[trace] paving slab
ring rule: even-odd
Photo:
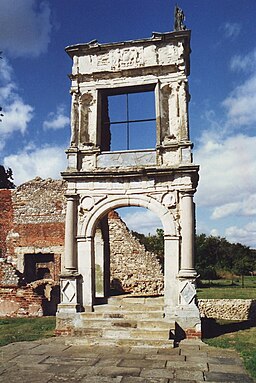
[[[254,382],[245,371],[241,359],[235,351],[217,349],[206,345],[202,342],[182,342],[180,347],[164,349],[140,347],[142,348],[94,345],[75,346],[70,344],[65,337],[45,339],[40,341],[14,343],[0,348],[0,383],[56,383],[60,382],[83,383],[189,383],[234,383],[238,382],[249,383]]]

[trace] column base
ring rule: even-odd
[[[179,272],[177,277],[180,279],[195,279],[199,276],[198,275],[195,269],[181,269]]]
[[[80,274],[78,274],[76,270],[69,270],[61,275],[60,278],[61,303],[58,306],[58,312],[69,313],[75,313],[81,310],[81,282],[82,278]]]
[[[73,314],[78,312],[80,307],[78,304],[68,303],[61,303],[57,305],[59,306],[58,307],[57,312],[59,314]]]

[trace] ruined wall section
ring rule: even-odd
[[[110,268],[112,289],[113,288],[120,291],[130,292],[134,294],[145,294],[156,295],[163,294],[164,282],[163,272],[155,254],[148,252],[135,236],[134,237],[120,217],[115,211],[109,213],[108,217],[110,241]]]
[[[0,243],[2,251],[0,258],[0,316],[33,316],[50,315],[55,313],[59,297],[58,284],[61,267],[61,256],[64,251],[65,217],[66,211],[66,182],[61,180],[43,179],[38,177],[33,180],[27,182],[12,190],[0,190]],[[116,282],[119,281],[119,287],[122,286],[123,291],[128,292],[154,295],[163,293],[163,276],[160,265],[157,260],[155,255],[148,252],[132,234],[116,212],[111,212],[108,217],[110,234],[111,279],[116,288]],[[36,268],[49,268],[51,278],[35,280],[30,283],[26,278],[25,256],[35,258]],[[53,258],[45,259],[50,254]]]
[[[6,254],[6,240],[8,233],[11,229],[13,224],[13,216],[12,195],[12,190],[2,189],[0,189],[0,258],[4,258]]]
[[[13,221],[12,231],[10,230],[6,239],[6,255],[13,264],[16,264],[18,269],[23,273],[23,263],[22,256],[26,253],[36,253],[40,252],[47,253],[52,253],[61,255],[63,251],[64,238],[65,232],[65,216],[66,202],[65,197],[66,183],[61,180],[54,180],[50,179],[42,180],[39,176],[35,179],[25,183],[12,191]]]
[[[63,180],[42,179],[38,177],[12,190],[0,190],[0,246],[1,250],[0,275],[0,316],[37,316],[54,314],[59,300],[58,283],[61,266],[61,258],[64,248],[65,218],[66,202],[65,196],[66,184]],[[34,259],[34,279],[41,278],[38,273],[43,270],[50,270],[49,279],[44,279],[28,284],[26,279],[25,260],[26,256]]]

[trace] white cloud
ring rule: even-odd
[[[256,66],[256,49],[255,49],[251,52],[250,52],[246,55],[237,55],[233,56],[231,60],[230,65],[231,70],[236,71],[243,71],[247,72],[254,71]]]
[[[10,155],[4,158],[4,166],[9,167],[13,170],[14,182],[17,186],[18,185],[39,176],[42,178],[60,178],[60,172],[65,170],[66,166],[66,156],[63,148],[56,146],[47,146],[40,148],[35,147],[34,145],[31,145],[17,154]]]
[[[240,134],[232,137],[223,138],[222,136],[214,140],[211,138],[207,142],[205,133],[201,146],[195,152],[195,163],[201,164],[200,173],[200,178],[198,191],[196,194],[196,199],[199,206],[206,206],[214,208],[214,218],[219,218],[222,216],[226,216],[237,211],[237,203],[243,204],[244,215],[246,210],[245,208],[248,204],[249,197],[256,194],[256,179],[255,175],[256,163],[255,146],[256,148],[256,136],[252,137]],[[221,215],[222,208],[224,209]]]
[[[4,122],[2,127],[1,125],[1,130],[3,134],[7,134],[12,133],[16,131],[20,131],[21,133],[25,132],[28,124],[32,118],[33,112],[33,108],[29,105],[25,104],[16,94],[16,96],[12,103],[8,105],[4,109]]]
[[[13,71],[7,60],[5,59],[0,60],[0,104],[2,107],[4,116],[1,123],[0,128],[0,148],[3,149],[5,145],[7,139],[15,132],[19,132],[24,134],[27,129],[29,123],[33,117],[33,107],[25,102],[20,96],[18,92],[18,88],[12,80]]]
[[[256,194],[249,195],[245,192],[243,196],[240,196],[239,201],[240,202],[233,202],[222,205],[215,208],[214,209],[212,214],[212,218],[214,219],[218,219],[223,218],[228,216],[232,216],[236,215],[241,216],[251,216],[256,215]]]
[[[227,228],[225,233],[227,238],[230,242],[241,243],[245,243],[247,246],[256,247],[256,221],[254,221],[247,224],[243,227],[231,226]]]
[[[37,56],[47,51],[47,48],[50,41],[50,35],[52,27],[50,19],[51,13],[48,1],[26,0],[27,1],[7,0],[1,0],[0,25],[1,25],[0,44],[1,50],[6,51],[14,57],[29,56]]]
[[[218,229],[212,229],[210,233],[211,236],[215,236],[215,237],[219,236],[219,232]]]
[[[47,118],[48,119],[43,122],[43,126],[44,130],[52,129],[55,130],[61,129],[69,125],[70,121],[69,117],[65,115],[65,111],[63,106],[59,106],[56,113],[50,112]]]
[[[1,61],[0,65],[0,69],[1,77],[2,81],[9,82],[10,82],[12,77],[13,71],[12,67],[9,64],[7,60],[2,58]]]
[[[157,228],[162,228],[162,224],[158,217],[152,212],[149,210],[142,208],[127,208],[129,209],[125,209],[125,213],[122,212],[122,209],[119,209],[118,212],[129,228],[129,229],[146,235],[150,233],[155,234]],[[131,210],[131,212],[128,211]]]
[[[223,106],[226,108],[228,120],[227,123],[228,126],[248,126],[256,123],[256,112],[255,114],[256,106],[256,74],[255,74],[241,85],[237,86],[231,93],[223,102]]]
[[[224,34],[225,37],[231,39],[235,38],[240,34],[241,26],[241,25],[237,23],[236,23],[227,22],[222,25],[221,25],[220,29]]]
[[[228,203],[217,207],[213,209],[212,218],[215,219],[219,219],[224,217],[229,216],[238,212],[239,212],[240,208],[240,204],[238,202],[234,202],[232,203]]]

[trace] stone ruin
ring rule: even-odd
[[[190,139],[188,109],[190,98],[188,80],[190,72],[190,31],[183,27],[183,15],[179,14],[179,22],[175,31],[163,33],[154,32],[150,38],[102,44],[96,40],[67,47],[66,51],[72,60],[71,87],[71,137],[67,155],[67,168],[62,173],[63,179],[67,181],[67,203],[65,233],[65,251],[61,279],[61,301],[57,308],[57,333],[71,334],[77,330],[78,323],[83,322],[81,313],[95,313],[99,295],[105,302],[109,301],[111,290],[109,274],[110,268],[109,229],[106,217],[109,212],[118,208],[131,206],[144,207],[155,213],[162,223],[164,234],[164,290],[163,317],[165,322],[176,323],[186,336],[201,337],[201,321],[196,299],[195,285],[197,274],[194,268],[195,207],[193,199],[197,188],[199,166],[193,163],[192,150],[193,145]]]
[[[0,316],[30,316],[55,315],[60,298],[59,283],[59,276],[61,272],[61,258],[64,252],[64,240],[66,203],[65,194],[67,186],[65,181],[48,179],[44,180],[38,177],[33,180],[27,182],[12,190],[0,190],[0,242],[1,246],[0,273]],[[134,294],[142,294],[159,295],[163,294],[164,281],[161,267],[155,255],[146,251],[144,247],[131,233],[117,213],[113,211],[108,214],[110,249],[110,282],[114,293],[124,292]]]
[[[64,240],[66,199],[65,201],[66,182],[57,180],[43,180],[39,177],[24,184],[13,190],[0,189],[0,247],[1,251],[0,266],[0,316],[30,316],[55,315],[60,298],[59,283],[59,277],[61,270],[60,260],[64,253]],[[111,287],[115,293],[129,293],[135,295],[164,295],[164,278],[162,269],[155,254],[147,252],[144,247],[132,234],[116,212],[112,211],[108,215],[110,250],[110,273]],[[201,316],[207,318],[215,318],[230,320],[256,320],[256,300],[213,300],[201,299],[198,301]],[[53,221],[55,225],[55,231],[53,231]]]

